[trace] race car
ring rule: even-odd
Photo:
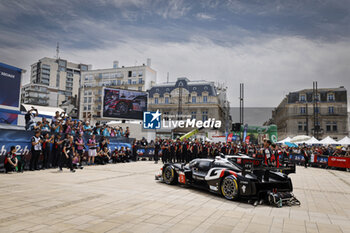
[[[255,167],[259,167],[263,166],[264,161],[262,158],[256,157],[255,158],[244,154],[239,154],[237,155],[225,155],[225,158],[228,160],[238,164],[242,166],[245,166],[245,164],[251,164]],[[275,169],[273,169],[273,167],[268,168],[271,170],[279,171],[287,175],[296,172],[296,167],[295,163],[291,163],[289,159],[287,158],[285,159],[281,159]]]
[[[254,163],[245,162],[244,166],[237,163],[232,159],[221,156],[214,159],[193,159],[189,164],[171,163],[165,164],[155,178],[170,185],[179,183],[183,185],[205,189],[209,191],[223,196],[229,200],[247,200],[255,205],[261,204],[265,202],[276,206],[301,204],[292,194],[293,188],[292,182],[288,175],[280,172],[273,168],[267,167],[262,164],[255,168]]]

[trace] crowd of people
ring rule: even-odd
[[[350,146],[346,147],[320,146],[308,146],[304,144],[294,148],[283,145],[277,145],[268,140],[264,140],[263,144],[251,144],[231,142],[213,142],[203,141],[196,139],[192,140],[166,139],[157,138],[149,142],[145,138],[133,142],[131,147],[122,147],[111,150],[109,146],[110,142],[108,137],[119,136],[129,137],[129,131],[128,127],[124,132],[122,128],[116,129],[97,123],[94,127],[90,126],[89,121],[75,121],[68,117],[63,113],[56,112],[55,116],[50,124],[44,117],[40,123],[33,120],[38,114],[37,110],[33,108],[29,111],[26,117],[28,130],[34,130],[35,134],[31,140],[31,156],[29,164],[29,170],[39,170],[39,159],[42,154],[42,161],[40,169],[57,168],[61,171],[65,166],[73,172],[77,169],[82,169],[83,165],[90,165],[123,162],[136,161],[138,157],[138,148],[154,148],[153,158],[156,164],[160,159],[164,163],[174,162],[187,163],[196,158],[214,158],[220,154],[231,155],[245,154],[254,157],[262,158],[267,165],[279,166],[279,157],[288,158],[290,154],[298,154],[303,156],[306,168],[312,155],[333,156],[339,156],[350,157]],[[25,164],[25,159],[17,155],[15,146],[11,148],[5,159],[5,166],[6,172],[13,171],[23,172]]]
[[[150,143],[155,148],[154,159],[156,164],[159,160],[160,155],[163,163],[170,162],[186,162],[186,163],[195,158],[214,158],[220,155],[220,153],[227,155],[245,154],[254,157],[264,158],[265,163],[270,163],[277,166],[279,156],[287,157],[291,154],[299,154],[303,156],[305,161],[305,166],[307,166],[312,154],[316,155],[331,156],[350,157],[350,146],[346,147],[322,146],[310,146],[303,144],[298,147],[289,147],[285,145],[279,145],[271,143],[271,141],[266,140],[261,144],[251,144],[231,142],[226,143],[220,142],[216,143],[212,142],[205,142],[198,140],[190,141],[188,140],[180,141],[180,139],[174,140],[167,139],[163,140],[158,138]]]
[[[129,126],[124,129],[121,127],[112,127],[105,124],[101,124],[98,122],[94,125],[90,124],[91,117],[88,116],[85,120],[81,121],[79,120],[75,120],[70,117],[64,112],[56,111],[55,115],[50,122],[45,118],[43,116],[42,121],[37,121],[35,120],[38,115],[38,109],[32,108],[27,112],[25,116],[26,124],[26,130],[36,131],[47,132],[58,134],[69,134],[73,136],[84,135],[99,135],[111,137],[124,137],[129,138],[130,134]]]

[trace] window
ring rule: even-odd
[[[84,103],[87,103],[87,97],[84,97]]]
[[[169,104],[169,97],[165,97],[165,104]]]
[[[132,71],[128,71],[128,77],[132,77]]]
[[[92,97],[88,97],[88,103],[91,103],[92,101]]]
[[[327,97],[328,101],[334,101],[335,100],[334,95],[333,93],[329,94],[328,95],[328,99]]]
[[[121,85],[121,80],[117,80],[117,85]]]
[[[202,114],[202,120],[204,121],[208,120],[208,111],[203,111]]]
[[[315,107],[315,113],[320,113],[319,108],[320,107]]]
[[[306,96],[307,95],[304,94],[300,95],[299,101],[301,102],[305,102],[306,100]]]
[[[132,82],[132,80],[130,79],[128,79],[128,84],[131,84]]]
[[[334,127],[332,127],[334,132],[338,131],[337,130],[337,123],[335,122],[334,121],[332,126]]]
[[[333,131],[336,132],[337,130],[337,122],[334,121],[334,122],[327,121],[326,124],[326,131],[329,132]]]
[[[143,79],[141,78],[139,78],[138,81],[139,84],[142,84],[143,83]]]
[[[142,86],[139,86],[138,89],[138,91],[142,91]]]
[[[328,107],[328,113],[330,114],[334,114],[334,107],[332,106],[330,107]]]
[[[157,104],[158,104],[158,98],[156,98],[158,97],[154,98],[154,103]]]
[[[136,77],[137,74],[134,70],[132,73],[132,77]]]
[[[196,103],[196,96],[192,96],[192,103]]]
[[[91,110],[91,105],[88,105],[88,110]]]
[[[307,131],[307,126],[306,122],[298,122],[298,131]]]
[[[87,106],[85,104],[84,106],[84,111],[88,110],[87,109]]]
[[[138,77],[139,76],[143,76],[143,71],[139,71]]]
[[[191,119],[196,119],[196,111],[192,111],[191,114]]]
[[[300,107],[300,114],[306,114],[306,107]]]
[[[207,98],[207,96],[203,96],[203,103],[207,103],[208,96]]]

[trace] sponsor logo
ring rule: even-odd
[[[143,121],[143,127],[146,129],[160,129],[161,127],[161,114],[158,109],[156,112],[144,112]]]
[[[195,119],[175,120],[169,120],[161,119],[162,112],[161,114],[158,109],[156,112],[149,112],[151,111],[144,112],[143,119],[143,128],[146,129],[160,129],[161,127],[166,128],[216,128],[220,128],[222,124],[223,123],[219,120],[214,119],[216,118],[208,118],[210,119],[204,121]]]
[[[244,184],[241,188],[243,193],[247,192],[246,191],[246,186]]]

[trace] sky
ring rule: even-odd
[[[312,88],[312,81],[318,81],[319,88],[344,86],[350,90],[350,0],[201,0],[92,0],[0,0],[0,61],[28,70],[23,81],[27,83],[31,64],[43,57],[54,57],[56,53],[56,43],[60,43],[60,57],[76,63],[92,64],[93,68],[111,68],[114,60],[118,60],[120,66],[142,65],[148,57],[152,59],[152,68],[157,71],[157,82],[165,82],[169,71],[170,81],[175,81],[177,77],[187,77],[193,80],[204,80],[224,83],[228,88],[227,94],[232,106],[239,106],[239,83],[245,83],[245,107],[276,107],[288,93],[306,88]]]

